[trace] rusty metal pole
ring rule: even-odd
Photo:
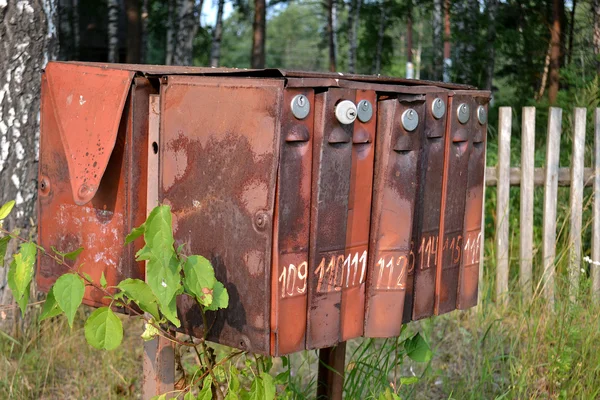
[[[326,399],[335,400],[342,400],[344,379],[345,361],[346,342],[342,342],[333,347],[319,349],[319,364],[317,390],[317,400],[322,400]]]
[[[174,345],[171,341],[159,336],[152,340],[144,342],[143,373],[143,400],[149,400],[155,396],[174,391],[174,374],[175,370]],[[149,112],[149,125],[148,129],[149,133],[148,146],[148,170],[147,213],[149,214],[158,202],[159,172],[158,152],[159,136],[160,106],[160,99],[159,95],[150,95]]]

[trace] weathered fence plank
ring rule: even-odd
[[[574,127],[573,148],[571,166],[570,214],[569,247],[569,281],[570,285],[569,292],[571,300],[575,300],[579,286],[579,281],[581,265],[581,248],[583,193],[583,177],[585,142],[586,116],[586,108],[576,108],[574,112]]]
[[[553,310],[554,306],[555,286],[554,288],[555,267],[554,263],[555,259],[557,202],[559,158],[562,115],[562,109],[552,107],[549,111],[549,117],[547,135],[546,168],[546,176],[544,188],[544,201],[543,234],[542,254],[544,270],[542,281],[545,296],[549,309]]]
[[[600,108],[595,109],[594,122],[594,157],[593,161],[594,165],[594,187],[593,216],[592,239],[592,260],[596,262],[600,260]],[[600,302],[600,266],[593,263],[590,265],[592,281],[592,296],[595,302]]]
[[[509,218],[510,170],[510,149],[512,118],[512,109],[509,107],[500,107],[499,112],[499,126],[498,163],[497,167],[498,175],[497,204],[496,257],[497,261],[496,284],[496,296],[497,302],[506,305],[508,302],[509,248]]]
[[[558,186],[565,187],[570,186],[571,178],[571,168],[568,167],[558,168]],[[510,182],[511,186],[521,186],[521,168],[517,167],[510,168]],[[486,186],[497,186],[497,178],[496,167],[487,167],[486,172]],[[545,183],[545,168],[534,168],[534,186],[543,186]],[[594,183],[594,168],[584,168],[583,173],[585,186],[592,186]]]
[[[533,224],[534,202],[534,170],[535,148],[535,107],[524,107],[522,117],[522,132],[521,168],[520,213],[520,266],[519,281],[524,300],[530,301],[532,293],[532,270],[533,248]]]

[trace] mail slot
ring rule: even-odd
[[[488,93],[464,86],[393,78],[277,70],[249,70],[50,62],[43,74],[39,179],[39,243],[66,253],[84,246],[76,264],[96,281],[104,274],[110,287],[127,278],[145,279],[144,263],[135,262],[135,253],[143,244],[141,239],[125,246],[125,236],[146,219],[150,182],[158,182],[158,202],[171,205],[175,243],[187,253],[207,256],[230,294],[229,308],[208,313],[208,340],[261,354],[282,355],[306,349],[327,347],[358,336],[383,337],[399,336],[403,322],[458,308],[471,308],[476,302],[480,234],[485,141]],[[205,334],[199,309],[186,297],[177,299],[181,330],[199,338]],[[39,258],[37,279],[40,288],[47,291],[64,269],[49,258]],[[108,304],[101,294],[87,287],[84,302],[95,307]]]

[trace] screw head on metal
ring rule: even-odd
[[[419,122],[419,118],[418,113],[413,109],[411,108],[404,111],[401,117],[402,126],[406,131],[410,132],[414,131],[417,127]]]
[[[431,110],[433,115],[435,119],[439,119],[443,117],[445,113],[446,109],[446,106],[444,101],[440,98],[436,98],[432,103]]]
[[[480,124],[483,125],[487,123],[487,113],[484,107],[483,106],[479,106],[477,110],[477,117]]]
[[[345,125],[353,123],[357,117],[357,109],[355,104],[351,101],[347,100],[344,100],[336,105],[335,111],[335,115],[337,119],[340,123]]]
[[[291,105],[291,109],[293,114],[296,118],[301,120],[307,117],[310,111],[310,103],[306,96],[300,94],[295,96],[292,100]]]
[[[469,105],[465,103],[462,103],[458,106],[457,111],[457,115],[458,121],[462,124],[463,124],[467,123],[470,117],[470,109]]]
[[[372,118],[373,112],[373,108],[370,102],[366,100],[361,100],[358,104],[358,114],[357,116],[360,121],[364,123],[368,122]]]

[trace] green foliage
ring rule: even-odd
[[[51,287],[48,293],[42,309],[42,312],[39,318],[40,321],[60,315],[63,311],[55,300],[53,287]]]
[[[10,265],[7,278],[9,286],[13,292],[14,297],[20,308],[23,315],[25,314],[25,310],[29,301],[31,281],[32,281],[37,253],[37,246],[32,243],[23,243],[20,247],[20,251],[15,255]]]
[[[185,275],[183,282],[186,292],[192,294],[200,304],[206,307],[212,303],[213,299],[213,288],[216,281],[213,268],[210,263],[206,258],[199,256],[191,256],[186,259],[183,268]]]
[[[67,273],[58,278],[53,287],[53,293],[58,305],[65,314],[69,323],[69,326],[72,327],[75,314],[82,302],[85,289],[85,285],[83,279],[79,276],[73,273]]]
[[[123,337],[123,327],[121,321],[109,307],[101,307],[96,310],[90,315],[85,324],[85,336],[88,343],[98,349],[112,350],[116,348],[121,344]]]
[[[407,356],[415,361],[420,362],[428,362],[432,356],[432,352],[428,344],[422,336],[418,333],[413,337],[408,339],[404,342],[404,346]]]
[[[0,207],[0,221],[4,220],[10,213],[13,208],[15,204],[15,202],[16,201],[13,200],[9,201]]]
[[[118,288],[130,299],[134,302],[144,311],[152,315],[155,320],[160,320],[157,299],[156,297],[150,288],[145,282],[138,279],[127,279],[118,283]]]

